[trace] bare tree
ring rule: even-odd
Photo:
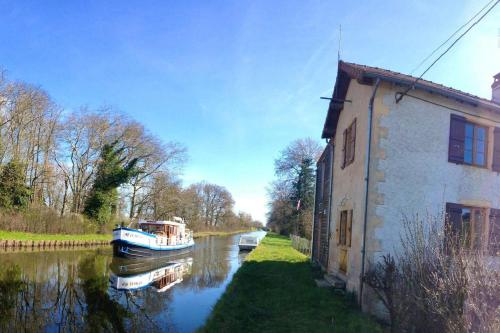
[[[85,108],[79,110],[68,115],[61,124],[58,133],[58,140],[59,146],[54,155],[55,160],[64,175],[65,182],[71,194],[71,206],[70,211],[74,213],[81,212],[83,203],[91,187],[95,173],[99,158],[100,150],[104,143],[113,141],[119,134],[117,131],[117,126],[122,120],[119,115],[113,113],[108,109],[100,110],[97,112],[93,112]],[[63,202],[63,206],[66,206],[66,202]]]
[[[13,159],[19,161],[24,167],[27,185],[31,187],[33,195],[30,201],[38,203],[45,203],[45,195],[51,180],[49,176],[50,166],[50,157],[55,145],[56,130],[60,115],[60,110],[51,100],[46,92],[37,87],[20,82],[15,82],[0,86],[1,111],[0,122],[0,163],[4,163]]]
[[[214,184],[203,182],[192,184],[191,188],[196,194],[200,198],[201,204],[199,208],[199,213],[202,222],[206,228],[219,226],[224,223],[223,221],[227,214],[232,213],[232,209],[234,205],[234,201],[231,194],[224,187]]]
[[[175,175],[184,164],[187,158],[186,149],[183,145],[175,142],[171,142],[163,143],[157,138],[147,132],[140,123],[132,122],[125,128],[123,138],[124,144],[128,151],[129,158],[139,158],[138,166],[139,174],[131,179],[128,193],[129,199],[129,218],[134,218],[141,215],[145,206],[152,197],[152,190],[151,185],[155,177],[163,173],[171,175]]]

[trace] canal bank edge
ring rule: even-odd
[[[93,246],[106,246],[110,245],[110,240],[46,240],[48,241],[42,240],[0,240],[0,249],[15,248],[36,248],[40,249],[60,247],[75,247],[86,246],[84,247]]]
[[[226,231],[206,231],[194,232],[193,238],[198,238],[210,236],[228,236],[232,235],[245,233],[249,232],[256,231],[256,229],[246,229],[246,230]]]
[[[93,246],[104,246],[111,245],[111,235],[104,235],[100,234],[92,235],[77,235],[55,234],[37,234],[29,233],[4,231],[0,230],[0,249],[15,248],[43,248],[66,247]],[[220,231],[214,231],[194,232],[194,238],[198,238],[210,236],[226,236],[253,231],[254,230],[239,230],[228,232]]]
[[[267,234],[257,248],[249,254],[222,296],[218,301],[204,326],[198,332],[340,332],[383,332],[379,324],[358,310],[354,302],[347,296],[336,293],[331,289],[318,288],[314,281],[314,273],[308,257],[293,249],[288,238],[274,234]]]

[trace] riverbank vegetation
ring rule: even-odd
[[[285,235],[294,234],[309,239],[311,238],[313,214],[315,179],[315,165],[322,151],[321,145],[317,142],[309,138],[294,141],[281,152],[279,157],[275,161],[275,170],[276,180],[271,184],[268,192],[270,198],[268,220],[267,226],[275,232]]]
[[[274,234],[268,234],[254,251],[250,253],[221,298],[216,305],[206,324],[200,331],[205,332],[383,332],[378,324],[362,313],[356,307],[354,301],[329,289],[318,288],[314,281],[314,273],[308,258],[291,247],[291,242],[288,238]]]
[[[0,230],[40,233],[87,234],[108,233],[115,224],[127,224],[140,218],[149,219],[168,219],[174,216],[182,216],[193,231],[230,231],[250,228],[258,225],[248,213],[234,213],[234,201],[230,192],[220,185],[202,182],[187,186],[183,185],[180,175],[188,158],[186,147],[181,143],[162,140],[138,122],[109,106],[93,109],[85,107],[75,110],[65,110],[54,102],[46,91],[36,86],[18,81],[7,80],[0,70]]]
[[[6,231],[0,230],[0,240],[4,240],[41,241],[66,240],[89,241],[111,241],[111,234],[43,234],[20,232],[10,231]]]

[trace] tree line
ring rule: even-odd
[[[230,192],[222,186],[203,182],[184,187],[179,177],[188,157],[186,148],[183,144],[172,141],[165,142],[146,129],[144,125],[111,107],[91,108],[85,106],[69,112],[55,103],[46,91],[28,83],[8,80],[3,71],[0,76],[0,229],[40,232],[84,232],[106,230],[115,223],[134,221],[139,218],[152,219],[168,219],[175,215],[184,217],[193,229],[225,228],[246,228],[255,223],[250,215],[245,213],[234,214],[234,201]]]
[[[269,203],[269,209],[267,226],[274,231],[286,235],[293,234],[310,239],[311,237],[313,216],[315,181],[315,166],[323,148],[318,142],[309,138],[299,139],[292,142],[282,151],[276,159],[274,164],[276,178],[270,185],[268,189]]]

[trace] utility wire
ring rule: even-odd
[[[396,99],[396,103],[399,103],[404,96],[411,90],[413,89],[415,85],[439,60],[461,39],[491,11],[500,1],[500,0],[497,0],[487,11],[466,30],[456,39],[454,41],[444,52],[440,54],[438,58],[432,62],[420,76],[416,79],[414,81],[404,92],[399,94],[399,95]]]
[[[491,0],[483,7],[472,17],[465,23],[462,25],[452,34],[443,42],[436,48],[411,71],[410,74],[411,75],[440,49],[447,43],[458,33],[465,27],[468,25],[482,12],[492,3],[496,0]]]

